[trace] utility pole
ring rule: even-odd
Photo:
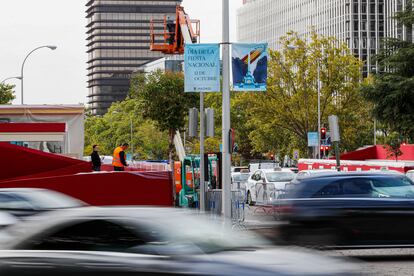
[[[222,0],[222,20],[223,24],[222,29],[222,58],[223,62],[222,101],[222,169],[222,204],[224,217],[227,219],[231,219],[231,177],[230,173],[231,169],[231,159],[229,138],[230,132],[230,74],[229,31],[229,0]]]

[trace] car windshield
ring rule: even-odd
[[[295,176],[296,175],[292,172],[268,172],[270,173],[266,173],[266,177],[269,182],[287,182],[292,180]]]
[[[414,198],[414,183],[406,177],[389,177],[385,178],[372,179],[371,183],[373,189],[373,197],[385,197],[402,198],[400,197],[407,198]]]
[[[179,230],[177,227],[177,217],[171,216],[162,220],[162,224],[157,224],[157,228],[164,233],[159,233],[167,240],[163,241],[171,245],[181,245],[192,244],[206,253],[214,253],[224,251],[228,251],[247,250],[268,244],[266,241],[253,234],[243,231],[234,232],[232,229],[225,226],[223,222],[209,220],[201,216],[192,215],[184,217],[179,216]]]
[[[406,173],[406,176],[410,179],[414,181],[414,171],[410,171]]]
[[[237,174],[233,176],[234,181],[237,182],[246,182],[249,177],[249,174],[245,173],[247,174]]]
[[[26,198],[35,206],[41,209],[47,209],[68,208],[77,207],[86,205],[83,202],[73,198],[57,192],[46,190],[34,190],[29,192],[19,192],[19,196],[20,195]]]

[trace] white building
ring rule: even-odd
[[[392,37],[412,40],[412,31],[398,26],[392,17],[396,11],[402,10],[408,0],[244,0],[244,4],[237,12],[237,38],[239,42],[268,42],[270,48],[277,49],[281,46],[278,43],[279,39],[289,31],[294,31],[303,37],[307,37],[313,26],[318,34],[333,36],[346,43],[355,55],[365,62],[364,72],[375,70],[376,66],[372,58],[379,51],[381,39],[385,37]]]

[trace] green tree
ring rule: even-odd
[[[11,104],[11,102],[15,99],[14,90],[15,86],[13,85],[4,84],[0,84],[0,104]]]
[[[198,106],[198,94],[192,93],[184,93],[184,79],[182,73],[165,72],[158,71],[144,75],[141,74],[134,76],[131,83],[130,94],[131,99],[136,99],[144,119],[149,119],[153,121],[158,129],[163,132],[168,132],[169,138],[169,147],[170,159],[172,159],[172,155],[174,148],[173,140],[176,131],[184,128],[189,108]]]
[[[320,69],[321,91],[321,120],[322,126],[328,126],[328,116],[333,114],[338,115],[341,129],[343,150],[351,150],[363,144],[369,136],[367,127],[368,109],[358,91],[361,74],[361,62],[355,58],[346,45],[330,37],[325,37],[312,33],[309,41],[300,38],[294,33],[289,33],[280,39],[281,51],[269,51],[270,56],[268,74],[268,88],[266,93],[247,93],[239,95],[238,104],[240,110],[244,110],[247,123],[246,128],[251,131],[248,136],[251,141],[251,145],[254,152],[272,152],[280,156],[291,155],[294,148],[299,148],[302,156],[308,156],[307,139],[307,133],[311,131],[317,131],[317,77],[318,65]]]
[[[140,112],[137,100],[127,98],[126,100],[113,104],[105,115],[101,117],[93,116],[88,116],[85,122],[85,154],[89,155],[91,153],[93,144],[100,144],[101,154],[106,155],[112,155],[114,148],[121,143],[127,142],[133,145],[134,152],[134,156],[140,159],[164,159],[168,158],[168,134],[157,129],[154,122],[143,118]],[[132,142],[130,133],[131,121],[132,118],[133,133]]]
[[[391,132],[386,138],[386,140],[384,148],[386,149],[388,158],[393,158],[397,161],[398,161],[398,157],[402,155],[403,153],[400,148],[403,141],[400,136],[399,133],[395,132]]]
[[[373,114],[377,120],[385,125],[390,131],[394,131],[399,133],[406,138],[414,139],[414,62],[414,43],[411,41],[403,41],[399,39],[390,39],[385,39],[382,51],[377,57],[379,66],[372,82],[367,84],[362,87],[362,93],[365,98],[373,104]],[[405,11],[397,14],[396,18],[400,26],[404,25],[407,29],[409,34],[414,22],[414,14],[411,4]]]

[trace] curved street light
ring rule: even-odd
[[[7,80],[14,79],[19,79],[19,80],[23,79],[19,76],[15,76],[17,77],[9,77],[5,79],[0,82],[2,84],[6,82]]]
[[[57,46],[45,45],[46,46],[41,46],[34,49],[28,53],[23,62],[21,68],[21,74],[20,78],[21,82],[21,103],[23,106],[24,102],[23,98],[24,86],[24,66],[27,59],[31,54],[37,50],[41,49],[42,48],[48,48],[52,50],[54,50],[58,47]]]

